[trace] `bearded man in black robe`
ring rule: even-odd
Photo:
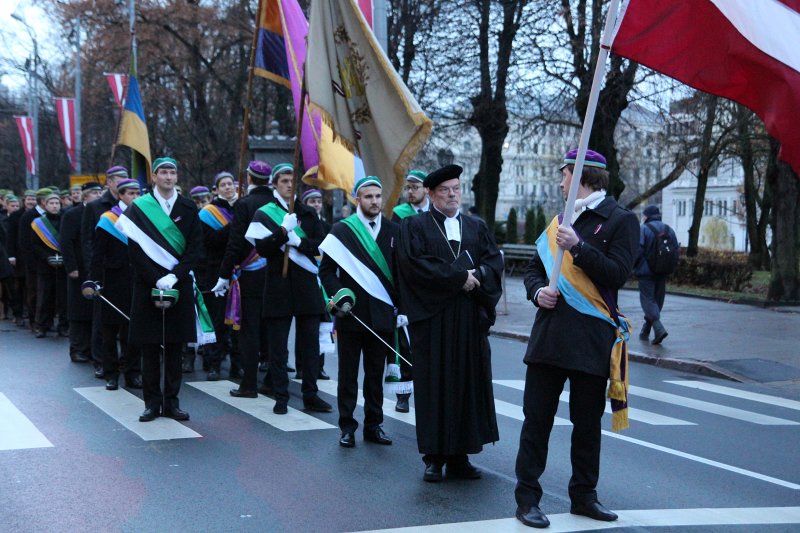
[[[460,215],[461,186],[459,178],[463,169],[457,165],[449,165],[430,173],[423,183],[429,191],[432,206],[427,213],[404,219],[401,226],[398,267],[401,306],[409,321],[413,366],[418,447],[426,466],[423,480],[433,482],[441,481],[445,464],[448,477],[478,479],[482,473],[469,462],[467,455],[479,453],[484,444],[499,440],[492,386],[491,359],[488,332],[495,319],[495,308],[501,294],[502,257],[486,224],[477,218]]]

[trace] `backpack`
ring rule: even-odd
[[[656,231],[656,226],[652,223],[647,223],[646,225],[655,236],[654,245],[647,251],[646,261],[651,272],[656,275],[668,275],[674,272],[679,260],[680,252],[680,245],[672,228],[667,225],[662,223],[662,227],[660,231]]]

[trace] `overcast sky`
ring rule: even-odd
[[[33,51],[33,43],[23,23],[11,17],[12,13],[20,15],[30,26],[37,39],[39,47],[39,56],[46,62],[50,61],[64,45],[61,28],[53,26],[54,17],[48,15],[41,7],[33,5],[32,0],[0,0],[0,82],[8,87],[13,91],[23,90],[27,83],[24,71],[14,68],[14,64],[24,65],[25,58],[31,56]]]

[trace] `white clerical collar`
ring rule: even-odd
[[[40,214],[38,215],[44,215],[46,211],[45,209],[41,207],[37,204],[35,207],[36,211]]]
[[[161,195],[157,187],[154,187],[152,191],[154,196],[161,206],[167,215],[171,215],[171,211],[175,204],[177,200],[177,192],[173,189],[173,193],[170,198],[166,198]]]
[[[420,207],[414,206],[416,205],[411,204],[411,207],[418,213],[423,213],[429,211],[430,207],[430,201],[428,197],[426,195],[424,206]]]
[[[274,188],[272,192],[275,199],[280,203],[286,211],[290,211],[287,203],[283,198]]]
[[[375,218],[371,220],[365,216],[361,209],[360,204],[357,208],[357,215],[362,222],[370,232],[371,236],[376,240],[381,228],[381,219],[380,212]]]
[[[457,210],[454,216],[449,217],[434,206],[432,207],[444,216],[444,226],[446,234],[448,240],[460,242],[461,240],[461,224],[459,218],[460,210]]]

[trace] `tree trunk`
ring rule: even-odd
[[[744,178],[744,191],[746,230],[749,243],[749,262],[754,268],[758,268],[762,261],[762,242],[759,238],[758,231],[757,201],[758,192],[755,180],[755,168],[752,143],[751,144],[752,124],[752,113],[740,104],[736,104],[737,124],[737,135],[738,153],[742,166]]]
[[[700,230],[704,208],[704,203],[709,173],[715,158],[713,156],[711,152],[711,145],[713,132],[713,128],[716,116],[718,97],[709,95],[707,97],[707,112],[702,135],[702,143],[700,157],[700,168],[697,176],[698,181],[694,205],[692,222],[689,232],[689,242],[687,248],[687,256],[694,257],[698,254],[698,243]]]
[[[479,215],[485,220],[490,229],[493,229],[495,221],[495,213],[498,195],[500,178],[503,162],[502,150],[504,142],[509,129],[506,120],[485,124],[477,130],[481,139],[481,160],[478,174],[474,177],[472,187]]]
[[[800,187],[798,183],[798,177],[787,163],[777,160],[771,166],[768,178],[772,185],[774,194],[772,216],[773,239],[772,244],[773,249],[771,279],[767,297],[771,301],[795,301],[800,299],[800,258],[798,254],[800,242],[799,228],[800,224],[800,210],[797,205],[800,200]],[[777,140],[771,139],[771,155],[777,156]]]

